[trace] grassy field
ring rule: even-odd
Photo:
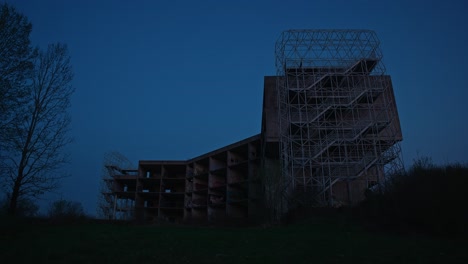
[[[177,226],[144,226],[98,223],[68,224],[52,224],[5,218],[1,220],[0,237],[0,263],[238,263],[413,263],[468,263],[468,241],[464,239],[434,238],[423,236],[415,236],[367,232],[357,225],[347,224],[344,220],[314,219],[285,227],[225,228]]]

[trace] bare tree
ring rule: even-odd
[[[269,214],[267,220],[273,223],[278,223],[288,210],[288,202],[289,198],[285,191],[287,187],[281,172],[281,164],[276,160],[265,158],[263,161],[262,169],[260,170],[260,174],[262,178],[263,187],[264,195],[264,203]]]
[[[18,107],[20,107],[27,94],[24,84],[33,67],[32,59],[34,58],[36,50],[31,47],[29,36],[32,28],[31,24],[25,16],[19,13],[12,7],[7,4],[0,4],[0,144],[10,137],[6,128],[12,122]]]
[[[28,92],[26,99],[8,128],[10,136],[4,143],[2,166],[6,169],[2,176],[2,180],[10,195],[9,212],[15,214],[19,198],[26,197],[37,197],[58,187],[59,180],[65,176],[59,169],[67,162],[67,156],[63,151],[65,146],[71,142],[69,134],[69,125],[71,120],[67,110],[70,106],[71,95],[75,92],[71,85],[73,75],[66,45],[60,44],[51,44],[45,52],[39,52],[34,62],[35,67],[25,88]]]

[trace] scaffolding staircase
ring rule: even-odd
[[[340,181],[357,179],[368,172],[380,159],[380,153],[374,153],[363,155],[359,161],[345,161],[335,165],[328,162],[318,162],[329,157],[329,149],[335,147],[352,148],[369,134],[378,134],[390,124],[390,120],[353,120],[349,126],[340,125],[328,126],[325,121],[328,116],[333,115],[333,111],[351,111],[360,106],[360,102],[373,103],[384,91],[384,87],[377,87],[373,85],[366,86],[365,82],[371,83],[368,78],[378,63],[377,59],[360,59],[342,72],[335,71],[325,74],[311,84],[299,88],[300,79],[306,79],[301,75],[314,71],[301,69],[290,69],[286,78],[286,89],[289,83],[295,84],[289,90],[297,93],[304,92],[307,100],[320,98],[317,105],[312,104],[302,105],[299,96],[295,99],[296,105],[290,104],[289,117],[289,134],[290,142],[288,154],[283,156],[291,169],[290,176],[299,178],[292,180],[293,190],[296,182],[301,183],[304,189],[317,189],[315,200],[318,204],[324,204],[324,194],[331,190],[332,186]],[[297,171],[305,171],[304,166],[314,164],[328,169],[321,169],[320,175],[314,175],[313,171],[320,170],[309,170],[310,175],[300,175]],[[366,101],[362,98],[367,98],[371,93],[371,100]],[[339,94],[334,94],[334,90],[340,90]],[[323,132],[305,133],[311,131],[324,131]],[[333,169],[329,169],[332,164]]]

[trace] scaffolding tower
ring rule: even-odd
[[[378,39],[374,31],[366,30],[290,30],[282,33],[276,44],[276,55],[279,131],[281,168],[284,181],[283,185],[285,198],[291,208],[298,205],[317,206],[336,206],[338,202],[350,205],[359,200],[359,195],[363,195],[366,188],[382,185],[388,176],[403,170],[399,141],[403,140],[390,76],[386,75]],[[362,189],[362,194],[352,191]]]
[[[138,172],[134,167],[133,165],[126,157],[116,151],[105,153],[104,160],[104,165],[102,168],[102,180],[98,200],[98,215],[101,219],[116,220],[128,220],[133,218],[135,198],[134,193],[128,191],[127,181],[131,185],[135,185],[136,179]]]

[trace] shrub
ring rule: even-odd
[[[34,202],[34,200],[27,198],[20,198],[17,203],[16,216],[25,217],[33,217],[37,216],[39,210],[39,206]],[[1,214],[6,214],[8,210],[10,201],[10,197],[7,193],[1,202],[1,206],[0,210]]]
[[[50,219],[55,220],[70,221],[81,220],[85,218],[84,210],[80,202],[69,201],[61,199],[56,201],[51,204],[48,211],[48,215]]]
[[[365,201],[361,204],[360,208],[368,219],[375,221],[379,224],[394,228],[404,228],[409,230],[429,232],[443,234],[468,234],[468,212],[466,208],[468,201],[468,193],[465,189],[468,184],[468,166],[459,164],[452,164],[441,166],[434,165],[429,158],[420,158],[414,162],[413,166],[409,169],[407,174],[395,176],[386,188],[384,193],[369,192]]]

